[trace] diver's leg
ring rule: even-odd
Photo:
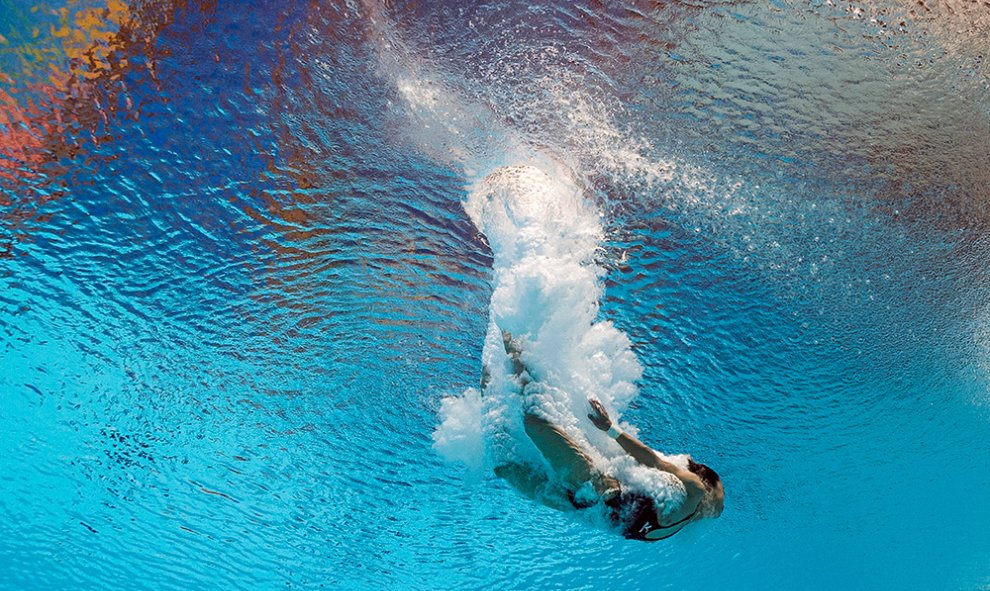
[[[592,461],[579,445],[560,429],[546,420],[532,413],[526,413],[524,423],[527,434],[550,464],[554,470],[571,490],[575,491],[585,483],[590,481],[598,494],[607,497],[618,494],[620,487],[619,483],[615,478],[603,474],[596,469]]]
[[[494,471],[497,477],[505,480],[515,488],[529,498],[537,501],[549,507],[559,510],[569,510],[573,508],[561,495],[547,491],[551,484],[542,469],[538,469],[526,464],[510,462],[496,467]]]
[[[498,477],[507,481],[520,491],[532,499],[536,499],[540,490],[547,481],[546,477],[527,465],[513,462],[509,462],[495,467],[494,472]]]
[[[587,455],[563,430],[537,415],[527,411],[524,417],[524,426],[527,434],[550,464],[554,471],[572,492],[579,488],[585,483],[591,481],[600,495],[610,490],[618,490],[618,483],[612,478],[601,474]],[[524,392],[532,380],[531,374],[520,359],[521,349],[518,341],[514,340],[508,331],[502,331],[503,343],[506,352],[512,361],[515,374]]]
[[[592,479],[596,471],[591,460],[580,448],[577,444],[560,429],[546,420],[534,414],[526,413],[524,420],[525,431],[558,476],[573,490]]]

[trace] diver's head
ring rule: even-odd
[[[704,464],[696,462],[689,458],[688,461],[688,469],[699,477],[705,485],[706,493],[702,503],[704,507],[702,512],[705,517],[717,517],[721,515],[724,507],[724,488],[718,474],[708,466]]]

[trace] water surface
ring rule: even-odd
[[[969,3],[487,3],[469,8],[456,3],[47,3],[36,7],[0,2],[0,530],[0,587],[15,589],[189,588],[604,588],[656,589],[817,588],[979,589],[990,585],[989,292],[990,80],[986,7]],[[525,500],[501,481],[443,460],[432,447],[441,399],[477,385],[492,293],[493,251],[462,207],[472,182],[499,166],[545,154],[569,170],[601,213],[602,320],[611,320],[628,338],[644,372],[624,417],[660,450],[693,453],[720,471],[728,493],[724,515],[701,530],[652,545],[632,543]]]

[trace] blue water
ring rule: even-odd
[[[0,3],[0,268],[0,588],[657,589],[990,589],[990,176],[990,72],[986,56],[990,18],[976,5],[639,3],[341,4],[318,2],[134,4],[111,65],[75,64],[90,75],[52,81],[52,64],[69,71],[68,49],[48,32],[60,4]],[[692,453],[719,471],[726,485],[723,516],[661,544],[633,543],[532,502],[489,474],[445,461],[432,446],[442,400],[477,385],[489,315],[495,253],[463,209],[470,181],[524,154],[545,154],[570,169],[601,214],[604,295],[598,315],[627,335],[644,372],[624,418],[659,450]]]

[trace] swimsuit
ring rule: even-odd
[[[667,525],[662,525],[659,521],[658,515],[654,503],[650,501],[638,510],[635,517],[624,530],[623,537],[645,541],[658,541],[671,537],[683,529],[684,525],[696,515],[700,509],[700,502],[692,513],[678,521]],[[669,529],[677,527],[677,529],[671,533],[662,537],[656,538],[647,537],[651,532]]]

